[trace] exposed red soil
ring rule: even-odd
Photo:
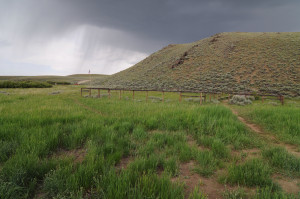
[[[277,182],[285,192],[293,194],[296,194],[300,192],[300,187],[299,182],[300,184],[300,179],[293,179],[278,175],[275,175],[271,178],[273,178],[274,182]]]
[[[222,198],[222,196],[223,192],[227,189],[234,189],[234,187],[230,187],[223,185],[218,182],[216,177],[212,176],[214,177],[206,178],[201,176],[196,173],[192,172],[192,170],[195,166],[195,162],[191,161],[190,162],[181,164],[180,167],[180,173],[178,177],[172,179],[173,183],[175,181],[184,182],[185,184],[185,198],[188,198],[191,193],[192,193],[196,186],[198,186],[200,191],[206,195],[209,199],[217,199]]]

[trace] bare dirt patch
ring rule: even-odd
[[[54,155],[55,158],[72,157],[74,161],[74,163],[82,163],[87,153],[87,150],[82,148],[81,149],[67,150],[60,149],[62,150],[60,150],[55,154]]]
[[[285,192],[293,194],[296,194],[300,192],[300,186],[299,188],[300,179],[295,179],[287,178],[279,175],[275,175],[272,177],[274,181],[278,183]]]
[[[79,85],[92,81],[90,80],[81,80],[83,81],[78,81],[77,84]]]
[[[129,156],[127,157],[122,158],[118,164],[116,166],[117,170],[119,170],[126,169],[129,164],[129,163],[133,161],[133,157]]]
[[[227,188],[223,185],[217,182],[217,181],[218,180],[213,177],[209,178],[206,178],[202,177],[196,173],[192,172],[192,171],[195,166],[195,162],[191,161],[191,162],[181,164],[180,167],[180,173],[178,177],[172,179],[172,181],[177,181],[186,183],[185,184],[185,198],[188,198],[189,196],[193,191],[196,186],[199,186],[200,190],[211,199],[222,198],[222,194],[225,190]]]

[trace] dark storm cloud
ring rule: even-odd
[[[39,65],[44,64],[56,69],[67,68],[65,71],[79,72],[92,64],[101,73],[112,73],[130,66],[142,59],[148,54],[153,52],[170,43],[184,43],[196,41],[220,32],[265,32],[300,31],[300,0],[294,0],[169,0],[0,0],[0,59],[15,62],[26,62]],[[0,71],[5,64],[0,65]]]
[[[22,17],[14,20],[23,20],[22,24],[17,23],[19,32],[17,35],[22,36],[28,39],[39,36],[46,36],[50,38],[54,37],[79,25],[87,24],[99,27],[104,27],[124,31],[135,37],[138,44],[133,43],[129,44],[125,42],[119,42],[117,44],[135,48],[140,51],[148,52],[154,50],[159,44],[191,42],[219,32],[230,31],[282,31],[281,25],[288,31],[295,31],[295,26],[294,21],[290,21],[289,16],[282,13],[278,13],[280,20],[283,24],[274,23],[272,18],[268,20],[273,26],[266,28],[265,27],[263,18],[274,15],[273,10],[282,7],[299,8],[300,1],[264,0],[253,0],[249,1],[237,0],[212,0],[208,1],[198,0],[104,0],[31,0],[7,1],[1,2],[2,11],[13,10]],[[108,38],[108,40],[122,40],[122,38]],[[151,41],[158,41],[155,45],[151,45]],[[257,14],[258,9],[262,12]],[[300,23],[296,24],[299,28]],[[296,12],[294,14],[300,17]],[[245,25],[249,22],[249,26]]]

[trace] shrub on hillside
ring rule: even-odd
[[[249,96],[245,97],[244,95],[235,95],[229,100],[229,104],[233,104],[243,106],[248,104],[252,104],[251,98],[252,100],[254,99],[253,96]]]
[[[0,82],[0,88],[50,88],[53,86],[50,84],[45,82],[29,81],[4,81]]]

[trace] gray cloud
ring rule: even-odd
[[[69,30],[79,25],[88,24],[100,27],[105,27],[124,31],[143,39],[170,42],[181,42],[194,41],[206,36],[219,32],[228,31],[244,27],[244,24],[250,21],[259,21],[271,15],[281,7],[290,6],[300,8],[300,2],[295,0],[288,1],[276,0],[212,0],[208,1],[200,0],[126,0],[38,0],[30,0],[8,1],[3,0],[9,4],[1,5],[2,9],[10,12],[15,11],[13,15],[19,15],[17,24],[19,27],[20,34],[28,38],[40,35],[44,35],[52,37]],[[282,24],[272,23],[278,19],[287,23],[284,26],[300,26],[300,21],[298,24],[290,23],[290,19],[287,13],[275,13],[275,18],[269,19],[269,23],[275,24],[266,31],[277,31]],[[265,11],[261,16],[257,16],[257,9]],[[255,27],[252,27],[254,31],[261,31]],[[264,24],[264,19],[260,22]],[[300,17],[300,13],[296,15]]]
[[[17,42],[26,49],[37,43],[55,41],[75,30],[82,26],[91,27],[84,32],[79,48],[83,53],[83,59],[91,58],[94,54],[105,46],[148,54],[170,43],[182,43],[195,41],[219,32],[242,31],[268,31],[272,32],[283,31],[300,31],[300,11],[300,0],[289,0],[285,1],[279,0],[196,0],[123,0],[0,0],[0,29],[7,30],[6,35],[2,36],[2,40],[9,35],[10,40]]]

